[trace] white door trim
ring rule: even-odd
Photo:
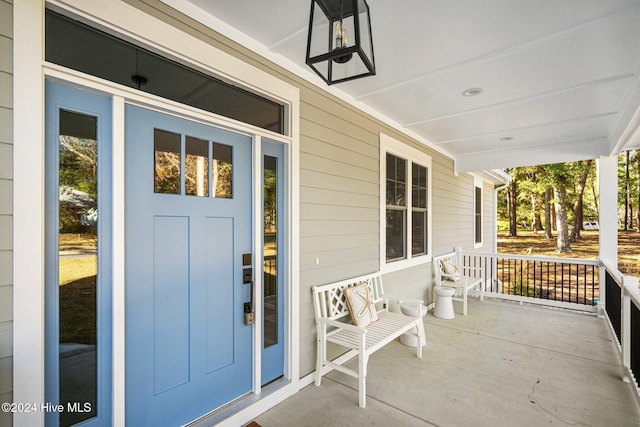
[[[43,47],[43,32],[44,12],[41,0],[24,0],[13,4],[14,18],[13,109],[13,143],[13,224],[14,228],[13,257],[13,401],[23,403],[31,402],[36,403],[44,402],[44,173],[44,85],[41,66]],[[30,412],[20,412],[13,414],[14,425],[36,426],[44,424],[44,413],[40,411]]]

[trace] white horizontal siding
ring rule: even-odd
[[[378,270],[379,263],[379,158],[378,135],[370,130],[369,121],[338,101],[314,92],[301,92],[300,198],[300,364],[301,376],[315,369],[316,330],[311,295],[311,286],[326,283]]]

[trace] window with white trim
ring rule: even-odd
[[[431,157],[424,153],[381,133],[380,138],[381,148],[381,270],[391,271],[427,262],[431,260]]]
[[[483,229],[482,225],[483,221],[483,211],[482,207],[483,193],[483,181],[475,176],[474,178],[474,248],[478,248],[483,246]]]

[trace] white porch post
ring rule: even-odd
[[[618,266],[618,217],[617,212],[618,202],[617,198],[618,192],[617,159],[617,155],[601,156],[598,162],[599,204],[599,257],[601,261],[606,261],[612,266]],[[600,289],[599,314],[604,308],[606,299],[605,288],[605,272],[603,268],[600,268]]]

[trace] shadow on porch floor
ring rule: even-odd
[[[456,305],[456,317],[452,320],[442,320],[434,317],[431,310],[425,318],[426,343],[422,359],[415,358],[415,349],[404,346],[397,340],[374,354],[370,359],[367,386],[367,409],[358,408],[357,380],[335,371],[324,378],[320,387],[310,386],[255,419],[262,427],[313,426],[469,426],[540,426],[545,425],[640,426],[640,410],[630,384],[622,382],[619,361],[606,321],[591,315],[501,301],[470,299],[469,314],[466,318],[461,315],[461,306]]]

